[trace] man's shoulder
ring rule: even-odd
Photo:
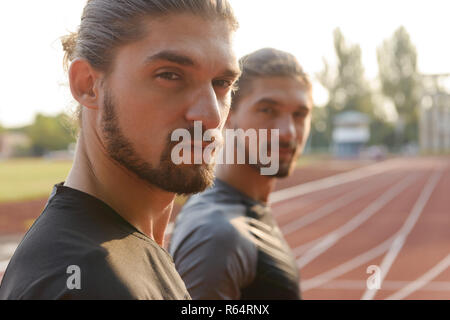
[[[86,213],[77,214],[77,209],[67,213],[72,210],[71,206],[61,209],[62,203],[52,198],[41,215],[25,235],[11,258],[3,279],[0,292],[0,298],[11,299],[59,299],[68,296],[81,295],[78,290],[68,290],[66,283],[71,269],[80,270],[83,276],[83,283],[91,287],[92,291],[83,291],[83,294],[102,291],[103,286],[93,289],[97,284],[101,285],[100,281],[108,281],[112,287],[120,284],[115,282],[116,277],[107,258],[110,254],[108,248],[103,245],[105,241],[116,236],[100,224],[89,225],[89,222],[93,222]],[[92,231],[97,227],[97,235]]]
[[[213,232],[220,235],[224,233],[226,234],[235,232],[232,222],[236,218],[245,216],[246,212],[246,206],[239,202],[227,201],[210,201],[211,199],[206,196],[198,195],[188,200],[181,210],[176,219],[175,224],[174,233],[190,233],[194,231],[210,233]]]
[[[103,243],[115,238],[122,238],[129,234],[133,231],[121,220],[124,220],[110,208],[99,200],[91,196],[69,188],[60,189],[64,187],[60,186],[58,190],[53,192],[46,206],[41,214],[29,229],[19,246],[25,251],[38,252],[43,251],[49,251],[51,255],[56,256],[60,254],[71,253],[69,254],[88,252],[93,250],[94,252],[101,251],[100,245]]]
[[[225,219],[225,220],[239,216],[245,215],[247,209],[245,204],[241,202],[239,198],[232,197],[229,195],[225,195],[219,190],[216,192],[214,188],[203,193],[197,194],[190,197],[182,208],[178,217],[179,219],[188,218],[195,216],[196,218],[213,219]]]
[[[125,294],[123,298],[129,295],[127,290],[117,277],[107,259],[108,253],[104,248],[98,246],[62,245],[50,248],[37,246],[32,248],[27,247],[27,243],[22,242],[16,251],[9,264],[3,279],[0,292],[0,298],[5,299],[69,299],[74,298],[85,299],[108,297],[114,288],[116,296]]]
[[[92,221],[87,220],[81,215],[77,216],[75,211],[70,217],[56,208],[49,204],[28,231],[20,243],[14,255],[21,259],[50,260],[49,257],[54,257],[54,259],[63,258],[67,256],[83,256],[95,254],[99,254],[105,250],[101,246],[104,239],[108,238],[103,225],[91,226],[87,225]],[[89,229],[97,227],[97,235]],[[64,211],[70,211],[70,208]],[[85,213],[84,216],[89,216]]]
[[[240,250],[240,248],[245,248],[245,250],[252,250],[253,246],[246,236],[239,227],[242,221],[246,219],[245,215],[246,209],[245,205],[238,203],[215,203],[205,202],[200,199],[196,199],[195,202],[188,203],[182,210],[177,218],[171,239],[169,249],[171,254],[175,256],[178,250],[183,247],[185,249],[198,246],[200,244],[207,244],[207,246],[202,246],[204,250],[216,247],[220,247],[222,252]]]

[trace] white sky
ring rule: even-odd
[[[333,63],[334,57],[332,31],[339,26],[349,42],[361,44],[366,74],[370,80],[377,76],[376,48],[400,26],[405,26],[418,50],[419,58],[419,71],[425,73],[450,73],[450,47],[448,32],[450,28],[450,0],[444,0],[315,0],[311,1],[293,0],[230,0],[240,21],[241,26],[236,39],[237,54],[242,55],[263,47],[273,47],[291,52],[296,55],[306,71],[313,75],[321,70],[323,56]],[[59,37],[75,30],[79,22],[85,0],[22,0],[22,1],[0,1],[0,124],[7,126],[17,126],[26,124],[32,121],[36,112],[51,114],[69,110],[72,101],[68,88],[62,84],[67,82],[62,66],[62,49],[59,41]],[[316,87],[315,94],[317,102],[322,103],[326,96],[322,90]]]

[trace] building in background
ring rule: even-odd
[[[29,147],[31,142],[29,138],[25,133],[17,132],[5,132],[0,135],[0,159],[7,159],[19,154],[21,149],[25,149]]]
[[[420,148],[423,153],[450,153],[450,74],[436,74],[434,75],[423,75],[424,91],[420,110],[419,131],[419,140]]]
[[[362,113],[353,111],[349,111],[338,114],[334,119],[334,128],[332,136],[333,142],[333,152],[335,156],[342,158],[354,158],[359,156],[365,147],[370,138],[370,120],[368,116]]]

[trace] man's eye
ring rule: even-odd
[[[213,86],[215,87],[219,87],[225,89],[226,89],[230,88],[233,84],[233,82],[228,80],[214,80],[213,82]]]
[[[274,108],[268,107],[263,107],[265,108],[261,108],[260,111],[267,114],[272,114],[274,110],[272,109]]]
[[[177,74],[172,72],[165,72],[157,75],[158,78],[163,78],[161,79],[169,80],[173,81],[181,79],[179,78],[181,77]]]
[[[309,114],[306,112],[294,112],[294,114],[293,114],[295,118],[304,118]]]
[[[310,114],[309,110],[303,109],[301,110],[299,110],[293,113],[294,118],[301,119],[307,118]]]

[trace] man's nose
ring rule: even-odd
[[[205,88],[195,96],[192,103],[187,111],[186,115],[186,119],[190,122],[201,121],[205,130],[218,128],[221,123],[221,113],[220,106],[217,100],[215,92],[211,85],[209,88]]]
[[[292,116],[293,115],[285,115],[278,120],[277,127],[279,130],[279,136],[280,142],[290,142],[294,141],[297,137],[296,127],[295,122]]]

